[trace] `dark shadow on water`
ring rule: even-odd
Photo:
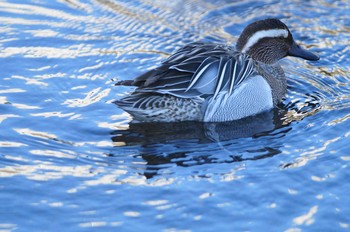
[[[176,140],[188,140],[195,139],[199,143],[205,143],[226,141],[232,139],[263,136],[264,134],[268,134],[278,128],[282,127],[283,122],[280,118],[279,112],[276,110],[235,121],[215,123],[189,122],[165,123],[129,123],[129,130],[119,130],[112,132],[112,140],[115,142],[123,142],[128,146],[139,145],[143,146],[153,144],[167,143]]]
[[[279,109],[254,116],[231,122],[215,123],[186,122],[176,123],[130,123],[128,130],[117,130],[112,132],[112,140],[118,144],[124,144],[127,146],[138,147],[139,153],[134,158],[140,158],[146,162],[145,168],[142,173],[146,178],[151,178],[157,174],[159,170],[175,165],[177,166],[186,167],[197,165],[219,163],[230,163],[263,159],[271,157],[281,153],[281,144],[273,142],[274,138],[279,138],[284,136],[292,129],[282,119],[286,111]],[[108,154],[111,156],[118,156],[117,150],[115,154]]]

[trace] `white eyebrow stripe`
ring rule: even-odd
[[[242,50],[243,54],[244,53],[249,50],[250,46],[251,47],[257,42],[261,39],[267,37],[279,37],[284,36],[282,37],[287,38],[288,36],[288,31],[285,29],[272,29],[270,30],[266,30],[258,31],[250,37],[245,45]]]

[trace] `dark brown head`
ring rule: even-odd
[[[294,41],[293,37],[288,28],[284,23],[277,19],[270,18],[268,19],[257,21],[249,25],[244,29],[239,38],[237,42],[236,48],[241,52],[247,54],[255,60],[265,63],[269,64],[274,63],[286,56],[293,56],[302,58],[308,60],[317,60],[320,58],[318,56],[302,48]]]

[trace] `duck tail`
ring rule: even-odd
[[[134,81],[132,80],[122,80],[117,82],[113,85],[118,86],[134,86]]]

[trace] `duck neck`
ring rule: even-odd
[[[271,64],[271,65],[263,63],[263,62],[256,61],[255,60],[254,65],[258,73],[267,81],[270,86],[272,91],[273,101],[274,105],[276,106],[282,99],[287,92],[287,80],[284,72],[281,66],[277,63]]]

